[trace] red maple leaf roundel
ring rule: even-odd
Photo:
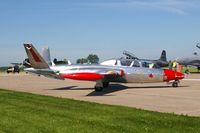
[[[148,77],[153,78],[153,74],[152,73],[148,75],[150,76]]]

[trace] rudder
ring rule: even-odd
[[[165,61],[167,61],[166,52],[167,51],[163,50],[160,57],[160,60]]]

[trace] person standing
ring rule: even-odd
[[[172,61],[170,59],[169,64],[169,70],[172,70]]]
[[[177,66],[177,63],[175,59],[172,64],[172,67],[174,71],[177,71],[177,67],[176,69]]]

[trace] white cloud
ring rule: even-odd
[[[120,0],[122,1],[112,2],[114,1],[108,2],[110,1],[104,2],[99,2],[83,4],[82,2],[82,4],[86,6],[91,6],[112,8],[123,9],[136,9],[151,10],[151,9],[164,11],[173,13],[182,15],[189,14],[189,10],[195,8],[200,2],[196,0]]]
[[[101,9],[103,8],[108,9],[127,10],[154,10],[158,11],[169,12],[174,14],[183,15],[190,14],[190,11],[193,10],[198,9],[200,4],[200,1],[198,0],[81,0],[83,1],[77,0],[69,1],[71,0],[68,1],[61,1],[57,2],[53,1],[53,2],[46,1],[42,4],[52,8],[50,9],[54,9],[55,7],[60,7],[59,10],[77,10],[92,9],[96,9],[100,8]],[[58,10],[57,8],[55,9]]]
[[[153,8],[166,11],[179,14],[186,14],[188,13],[187,10],[188,9],[192,7],[194,7],[194,0],[192,3],[192,0],[191,1],[183,0],[147,0],[149,1],[145,0],[129,0],[129,3],[134,4],[132,5],[144,6],[148,8]]]

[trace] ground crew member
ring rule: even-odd
[[[172,61],[170,59],[169,64],[169,70],[172,70]]]
[[[172,67],[175,72],[176,70],[177,64],[178,63],[174,60],[172,64]]]

